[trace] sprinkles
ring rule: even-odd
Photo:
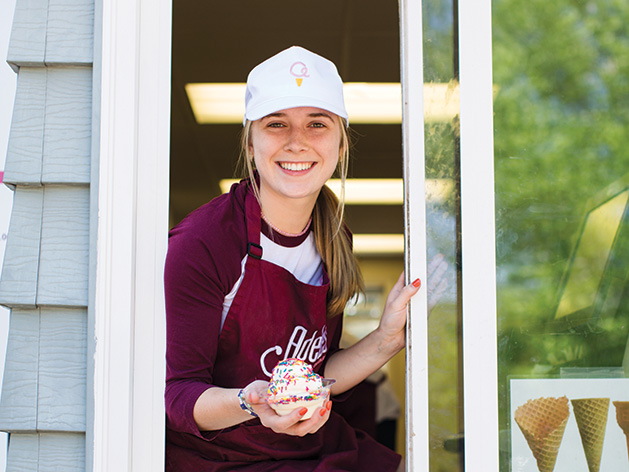
[[[322,388],[322,379],[318,374],[314,373],[311,366],[302,360],[294,358],[290,358],[279,362],[272,371],[272,378],[268,386],[269,403],[282,404],[288,404],[300,401],[309,401],[318,399],[322,396],[327,394],[326,390]]]

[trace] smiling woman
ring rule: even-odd
[[[167,427],[166,467],[168,471],[192,470],[307,471],[397,471],[401,457],[349,425],[332,408],[332,402],[380,368],[404,347],[407,303],[420,287],[419,279],[405,286],[402,275],[389,294],[379,325],[360,341],[345,350],[339,350],[343,310],[349,299],[362,290],[362,278],[351,248],[351,234],[342,220],[343,204],[325,184],[340,163],[343,181],[347,167],[347,114],[344,106],[341,80],[332,62],[300,47],[291,47],[260,64],[248,76],[242,157],[250,175],[225,193],[192,213],[171,231],[165,274],[167,325],[167,364],[166,399]],[[274,364],[291,356],[310,361],[316,374],[337,380],[330,389],[331,397],[306,420],[305,407],[284,416],[279,415],[267,404],[268,376]]]

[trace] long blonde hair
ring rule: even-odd
[[[340,200],[326,184],[322,187],[313,210],[313,228],[316,247],[327,270],[330,281],[327,298],[327,317],[333,317],[342,313],[348,301],[355,295],[363,291],[364,284],[361,272],[353,252],[349,233],[344,226],[344,204],[345,182],[347,177],[349,162],[350,141],[348,129],[343,118],[338,117],[341,133],[339,159],[335,173],[340,177],[341,183]],[[252,154],[250,150],[251,138],[251,121],[246,121],[241,136],[241,147],[238,170],[240,177],[248,177],[258,201],[260,201],[260,190],[256,181]]]

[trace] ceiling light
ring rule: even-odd
[[[404,196],[402,179],[347,179],[345,183],[345,203],[356,205],[391,205],[402,204]],[[329,188],[339,197],[341,190],[341,179],[331,179],[326,182]]]
[[[353,234],[353,245],[354,253],[361,255],[390,254],[403,254],[404,250],[404,234]]]
[[[399,83],[381,83],[351,82],[344,84],[344,95],[350,123],[355,124],[365,123],[394,124],[401,123],[402,113],[401,87]],[[244,112],[245,83],[188,83],[185,87],[196,121],[200,124],[242,123]],[[448,84],[424,83],[424,100],[425,120],[429,122],[452,120],[459,112],[459,85],[453,82]]]
[[[196,121],[200,124],[237,123],[242,123],[244,111],[245,84],[239,83],[188,83],[185,87]]]

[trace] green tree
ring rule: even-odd
[[[621,0],[580,1],[572,0],[542,1],[495,0],[493,4],[493,52],[494,82],[498,90],[495,101],[495,145],[500,381],[502,427],[506,428],[508,419],[507,376],[525,374],[553,375],[562,365],[591,366],[599,360],[584,339],[587,333],[574,331],[571,336],[556,336],[547,328],[554,314],[559,288],[590,198],[629,171],[629,44],[629,3]],[[600,326],[609,331],[609,341],[619,346],[626,342],[628,323],[625,316],[617,326]]]

